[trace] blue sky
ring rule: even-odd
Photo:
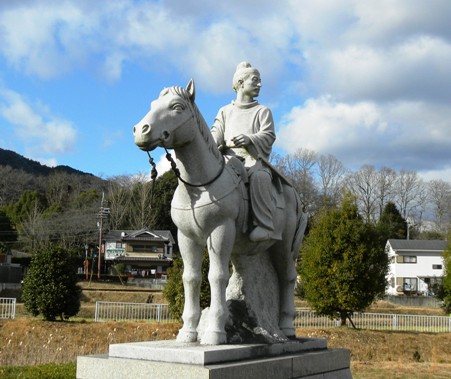
[[[292,153],[302,147],[324,154],[332,154],[348,168],[356,169],[365,164],[417,171],[423,178],[451,180],[451,28],[449,20],[451,4],[450,0],[335,0],[278,0],[179,1],[121,0],[114,1],[68,0],[0,0],[0,146],[51,166],[65,165],[104,177],[149,172],[147,156],[133,145],[132,126],[140,120],[163,87],[186,84],[192,77],[196,83],[196,101],[207,122],[211,125],[219,108],[234,99],[231,81],[236,65],[245,59],[260,70],[263,83],[259,101],[272,109],[276,125],[277,139],[274,149],[280,154]],[[160,151],[154,154],[158,161],[164,152]]]

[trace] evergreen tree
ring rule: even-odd
[[[450,241],[447,246],[443,253],[444,268],[444,272],[443,283],[441,287],[438,292],[437,297],[443,301],[443,308],[446,313],[449,314],[451,313],[451,241]]]
[[[405,239],[407,235],[407,223],[393,202],[388,202],[384,208],[383,212],[379,220],[378,225],[378,230],[380,235],[381,241],[384,245],[388,239]]]
[[[50,245],[48,248],[37,251],[33,256],[28,272],[24,280],[22,295],[26,309],[34,316],[42,315],[46,321],[55,321],[58,315],[62,321],[76,315],[80,309],[81,288],[77,284],[78,279],[76,273],[77,263],[76,256],[56,245]]]
[[[319,314],[340,319],[343,326],[354,312],[365,310],[376,298],[385,292],[386,282],[386,275],[388,268],[388,259],[377,237],[376,229],[370,223],[364,223],[359,215],[355,200],[350,194],[345,194],[341,207],[330,210],[324,210],[317,215],[309,234],[304,241],[301,252],[300,274],[305,297],[309,303]]]
[[[12,249],[11,248],[13,242],[17,241],[17,232],[12,224],[11,220],[3,209],[0,209],[0,254],[3,253],[5,254]]]
[[[152,207],[152,214],[154,217],[153,224],[154,224],[153,228],[161,230],[170,230],[175,239],[177,237],[177,229],[172,220],[170,212],[172,199],[178,184],[178,181],[173,171],[171,170],[166,172],[156,180],[155,186],[153,190]]]

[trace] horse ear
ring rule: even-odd
[[[188,84],[186,88],[186,91],[189,93],[191,102],[193,102],[194,104],[195,98],[195,86],[194,81],[195,80],[191,79]]]

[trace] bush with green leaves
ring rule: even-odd
[[[444,273],[443,282],[438,291],[437,296],[443,303],[442,308],[446,314],[451,314],[451,238],[448,239],[449,242],[442,255],[444,264]]]
[[[302,285],[306,300],[319,314],[324,315],[341,320],[342,325],[346,325],[346,319],[350,318],[354,312],[365,310],[375,299],[384,294],[386,285],[386,275],[388,268],[388,259],[375,228],[372,224],[365,223],[359,215],[355,200],[350,194],[345,194],[341,207],[330,210],[323,210],[315,219],[312,227],[302,246],[299,269]]]
[[[27,310],[34,316],[42,315],[45,320],[50,321],[55,321],[58,316],[62,321],[76,315],[80,309],[81,288],[77,284],[77,271],[78,261],[75,254],[57,245],[51,245],[47,248],[35,252],[32,258],[31,263],[23,284],[22,299]]]

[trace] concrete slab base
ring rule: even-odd
[[[102,378],[121,379],[127,378],[140,379],[156,378],[163,379],[208,379],[274,379],[278,378],[289,379],[301,378],[308,379],[348,379],[352,378],[350,370],[350,355],[348,350],[340,349],[328,349],[326,339],[309,339],[305,338],[278,344],[204,346],[197,344],[182,344],[175,341],[159,341],[119,344],[110,345],[109,354],[102,355],[80,356],[77,360],[77,379],[98,379]]]

